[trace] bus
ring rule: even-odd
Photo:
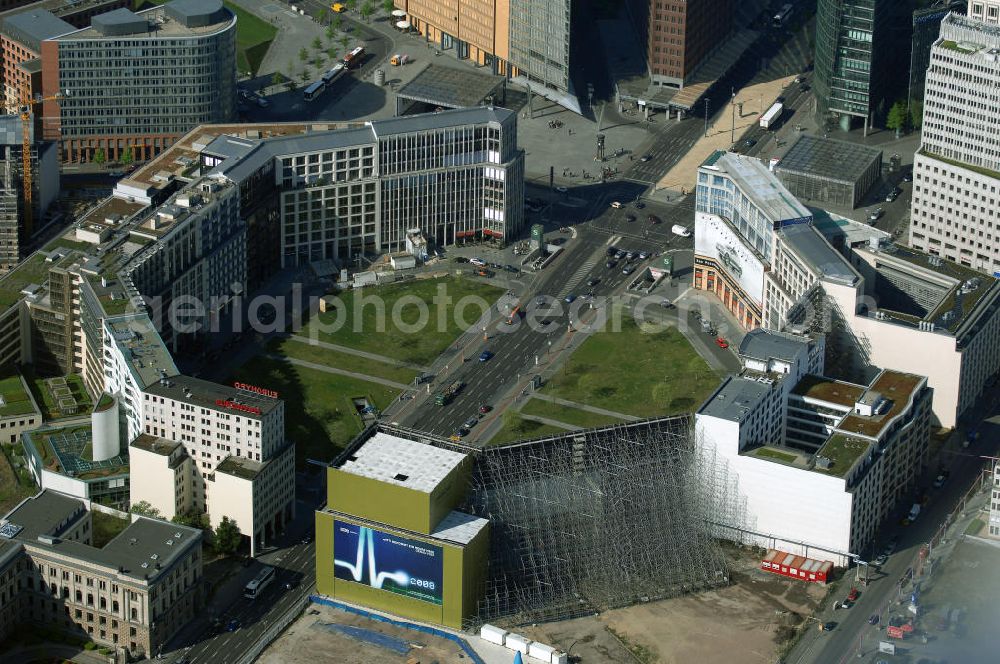
[[[322,79],[311,84],[305,89],[303,94],[305,101],[312,101],[320,96],[324,91],[326,87],[326,84]]]
[[[785,26],[790,17],[794,7],[790,4],[785,4],[778,13],[773,16],[773,26],[779,28]]]
[[[346,68],[354,68],[360,65],[364,57],[365,51],[364,46],[358,46],[345,55],[342,61]]]
[[[251,599],[255,599],[262,594],[262,592],[270,582],[274,580],[275,574],[275,568],[270,566],[266,566],[245,586],[244,597]]]
[[[329,86],[342,76],[346,70],[346,66],[342,63],[337,63],[335,66],[323,74],[322,79],[326,86]]]

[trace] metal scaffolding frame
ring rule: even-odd
[[[491,520],[491,553],[485,593],[476,620],[516,624],[561,619],[718,586],[728,582],[728,563],[708,529],[709,510],[718,509],[720,481],[705,481],[706,475],[697,467],[690,415],[607,426],[478,450],[466,510]]]

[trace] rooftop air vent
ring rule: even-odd
[[[181,538],[182,534],[179,532],[175,532],[174,537],[176,539],[177,539]]]
[[[173,539],[168,539],[166,542],[167,547],[168,546],[172,546],[174,544],[174,540]]]
[[[132,546],[136,545],[137,544],[137,540],[136,538],[132,538],[129,540],[129,544]]]
[[[820,468],[825,470],[831,468],[832,464],[832,460],[826,457],[820,456],[816,456],[816,465]]]
[[[150,556],[151,561],[152,560],[158,560],[159,556],[159,555],[155,553]]]
[[[401,482],[409,480],[409,476],[401,473],[397,473],[393,478],[394,479]]]
[[[142,562],[140,566],[144,569],[147,569],[149,565],[147,562]]]

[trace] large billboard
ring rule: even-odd
[[[762,307],[764,280],[764,265],[757,253],[750,249],[722,218],[716,215],[700,212],[696,214],[695,233],[695,255],[714,259],[726,273],[732,281],[736,282],[758,308]]]
[[[374,588],[398,594],[438,605],[442,605],[443,557],[441,548],[416,540],[401,537],[356,524],[335,520],[334,527],[334,574],[336,578],[364,584]]]

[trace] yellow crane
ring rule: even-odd
[[[61,99],[69,95],[67,93],[59,93],[49,96],[32,96],[26,85],[21,91],[21,102],[20,115],[22,127],[22,156],[23,172],[22,177],[24,208],[23,218],[24,240],[27,241],[31,236],[33,229],[33,176],[31,160],[31,129],[34,105],[42,102]]]

